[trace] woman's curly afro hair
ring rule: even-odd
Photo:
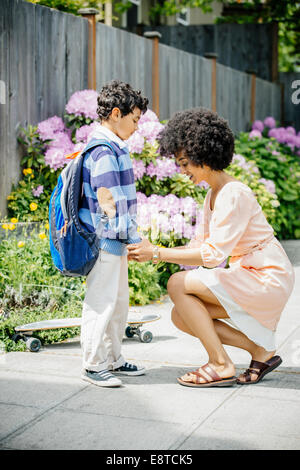
[[[233,157],[234,145],[234,136],[227,122],[215,113],[205,108],[196,108],[175,113],[161,132],[158,138],[160,145],[160,153],[165,156],[176,155],[183,150],[188,159],[194,164],[198,166],[206,165],[213,170],[219,171],[225,169],[230,163]]]
[[[136,107],[140,109],[142,113],[146,112],[149,100],[141,95],[141,91],[136,91],[128,84],[117,80],[113,80],[102,87],[97,100],[98,107],[97,108],[97,113],[100,120],[107,120],[115,107],[119,108],[123,117],[133,112],[134,108]]]

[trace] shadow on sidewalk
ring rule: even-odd
[[[132,377],[122,377],[122,382],[125,384],[145,385],[158,384],[177,384],[177,377],[180,377],[186,373],[196,369],[193,367],[187,367],[183,366],[173,367],[175,366],[162,365],[161,367],[148,369],[146,374],[144,376]],[[300,390],[300,368],[281,367],[265,376],[260,383],[246,386],[236,384],[231,387],[226,387],[226,389],[234,387],[236,388],[251,389],[255,387],[281,389]],[[236,377],[249,366],[241,364],[236,364]],[[187,389],[196,389],[192,387],[181,387]],[[214,386],[214,390],[218,390],[218,388]],[[222,387],[221,390],[225,388]]]

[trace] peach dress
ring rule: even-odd
[[[272,228],[268,223],[254,194],[248,186],[239,182],[230,182],[223,186],[216,197],[214,211],[210,209],[211,188],[207,193],[204,203],[202,232],[198,238],[204,266],[188,272],[188,276],[195,276],[200,280],[214,293],[229,315],[231,324],[241,331],[257,344],[269,351],[276,349],[275,338],[275,331],[282,312],[294,286],[294,270],[280,242],[276,239]],[[217,267],[230,255],[230,267],[226,269]]]

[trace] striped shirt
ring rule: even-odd
[[[82,174],[83,182],[83,193],[79,208],[79,218],[84,228],[90,232],[97,232],[100,239],[100,248],[115,255],[122,256],[126,255],[126,244],[137,243],[141,241],[137,231],[136,215],[137,206],[135,182],[131,159],[126,144],[110,130],[99,124],[99,128],[93,135],[89,145],[95,139],[101,139],[106,141],[113,147],[115,154],[108,146],[99,146],[87,151],[83,164]],[[98,188],[107,188],[111,192],[116,208],[115,216],[109,219],[98,204],[97,193]]]

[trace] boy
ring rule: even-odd
[[[109,143],[112,148],[100,145],[87,151],[83,166],[83,195],[79,209],[79,217],[83,226],[90,232],[97,231],[100,239],[100,251],[98,260],[86,279],[86,293],[83,305],[81,335],[81,342],[83,353],[83,379],[101,387],[118,387],[123,383],[116,375],[141,375],[145,373],[145,369],[126,362],[121,354],[121,344],[127,320],[129,301],[127,253],[126,245],[140,241],[137,231],[136,216],[136,194],[133,170],[128,148],[124,142],[136,131],[140,116],[147,110],[148,99],[141,96],[141,92],[133,90],[131,86],[119,81],[112,81],[103,87],[99,95],[97,112],[101,123],[93,134],[91,139],[102,139]]]

